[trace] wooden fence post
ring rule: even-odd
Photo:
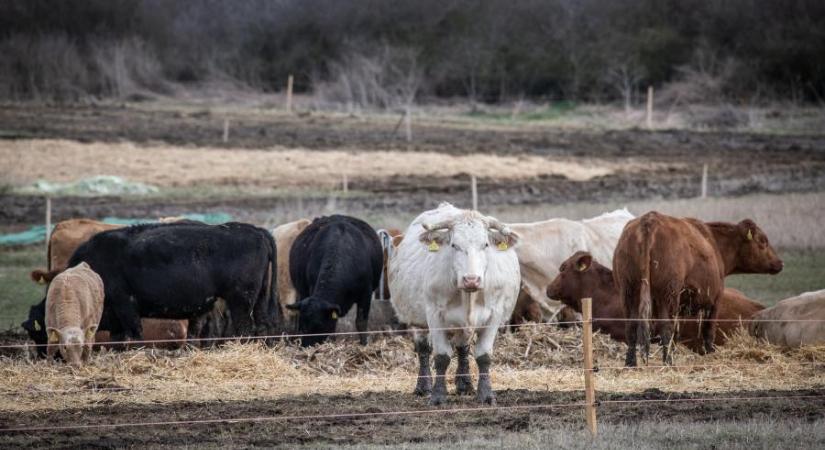
[[[48,252],[51,230],[51,217],[52,203],[51,198],[48,194],[45,198],[46,202],[45,217],[45,239],[47,254]],[[50,262],[46,265],[49,267]]]
[[[593,437],[597,434],[594,375],[593,364],[592,331],[592,298],[582,298],[583,334],[584,370],[585,392],[586,400],[585,411],[587,427]]]
[[[478,210],[478,202],[477,183],[477,179],[475,175],[471,175],[471,182],[472,204],[472,209],[474,210]]]
[[[346,173],[344,173],[343,176],[343,193],[348,193],[348,177]]]
[[[652,129],[653,125],[653,99],[654,91],[652,86],[649,86],[647,93],[647,101],[646,120],[646,124],[648,129]]]
[[[704,164],[703,167],[702,177],[701,190],[701,198],[704,199],[707,197],[707,190],[708,168],[708,164]]]
[[[406,140],[408,143],[412,141],[411,117],[411,113],[409,105],[405,107],[405,124]]]
[[[222,139],[223,143],[227,143],[229,138],[229,119],[225,117],[223,124],[223,132]]]
[[[292,112],[292,103],[293,87],[293,83],[294,79],[292,74],[289,74],[288,79],[287,87],[287,91],[286,108],[288,112]]]

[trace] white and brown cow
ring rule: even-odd
[[[519,261],[524,291],[534,300],[540,302],[543,310],[557,310],[560,306],[556,303],[549,303],[544,291],[556,276],[562,263],[572,254],[578,251],[588,251],[594,258],[610,267],[616,245],[624,227],[634,216],[626,209],[618,209],[593,218],[576,221],[562,218],[557,218],[538,222],[509,224],[509,228],[520,236],[523,243],[515,249]]]
[[[825,344],[825,290],[802,293],[798,296],[782,300],[774,306],[760,312],[753,316],[753,321],[750,325],[750,333],[759,338],[763,338],[772,344],[785,347],[799,347],[805,345],[820,345]]]
[[[48,338],[47,354],[53,358],[58,350],[65,361],[74,366],[79,366],[82,360],[87,360],[95,340],[95,334],[102,315],[104,298],[104,289],[101,277],[91,269],[89,265],[84,262],[62,272],[53,279],[47,292],[45,321]]]
[[[295,318],[295,313],[286,307],[297,302],[297,292],[294,287],[289,272],[289,256],[292,246],[297,236],[312,222],[305,218],[283,224],[272,230],[272,234],[276,242],[277,256],[277,278],[276,282],[279,301],[282,317]]]
[[[490,404],[496,403],[489,376],[493,345],[499,327],[509,319],[515,305],[520,286],[519,265],[514,249],[519,239],[518,234],[492,217],[485,216],[476,211],[461,210],[443,202],[438,208],[420,214],[407,229],[389,264],[390,299],[400,321],[412,327],[420,365],[415,393],[421,395],[431,394],[431,404],[438,405],[446,400],[445,374],[455,347],[458,354],[456,389],[459,394],[473,393],[472,381],[469,372],[469,341],[473,334],[478,334],[474,353],[479,371],[477,400]],[[433,350],[436,375],[433,386],[429,365],[430,355]]]

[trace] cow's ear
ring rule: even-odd
[[[592,262],[592,256],[589,254],[583,254],[577,258],[576,267],[579,272],[584,272],[590,269]]]
[[[520,237],[518,234],[512,231],[509,231],[505,234],[498,230],[493,230],[489,230],[489,235],[492,246],[493,245],[499,250],[503,251],[511,248],[518,244]]]
[[[424,230],[419,236],[419,241],[426,245],[429,251],[437,251],[444,245],[449,242],[450,234],[449,230]]]
[[[60,331],[55,328],[51,327],[47,328],[48,339],[48,343],[58,343],[60,340]]]
[[[738,223],[738,226],[741,231],[744,238],[748,241],[753,241],[754,237],[757,227],[756,223],[749,219],[745,219]]]
[[[300,301],[294,303],[288,304],[286,306],[287,309],[295,311],[299,311],[301,307]]]
[[[94,339],[95,334],[97,330],[97,325],[92,325],[87,327],[85,334],[85,342],[89,342]]]

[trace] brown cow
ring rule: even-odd
[[[176,349],[181,348],[186,342],[187,337],[188,321],[184,320],[142,318],[141,322],[143,337],[143,341],[159,341],[157,342],[146,342],[137,345],[157,348]],[[98,331],[95,335],[96,347],[111,348],[117,345],[109,344],[111,339],[109,331]]]
[[[548,297],[560,301],[577,312],[581,312],[581,298],[592,297],[593,327],[620,342],[626,342],[626,325],[623,320],[625,316],[624,308],[614,282],[612,271],[593,259],[588,252],[577,252],[565,261],[559,269],[560,273],[547,288]],[[714,341],[714,345],[724,345],[729,335],[741,325],[737,320],[747,320],[765,308],[734,289],[725,287],[719,306],[718,319],[722,320],[717,326]],[[678,341],[697,353],[702,351],[703,345],[699,332],[698,314],[678,320]]]
[[[41,284],[46,282],[60,272],[66,269],[69,259],[78,247],[99,232],[123,227],[123,225],[117,225],[109,224],[90,219],[69,219],[56,224],[50,236],[47,251],[47,270],[37,269],[33,270],[31,274],[32,280]]]
[[[295,313],[286,306],[297,302],[297,292],[294,287],[289,272],[289,254],[296,237],[312,222],[307,219],[301,219],[278,226],[271,231],[276,243],[277,259],[277,276],[276,280],[278,295],[278,299],[281,309],[281,317],[295,318]]]
[[[650,212],[626,224],[616,249],[613,262],[613,277],[622,299],[628,321],[626,325],[627,349],[626,366],[636,366],[636,346],[641,342],[643,359],[648,360],[650,339],[649,321],[652,317],[659,321],[659,334],[663,343],[663,362],[672,364],[671,351],[674,319],[678,313],[692,315],[699,311],[704,315],[701,330],[704,352],[712,352],[719,300],[723,290],[723,280],[725,276],[736,273],[779,273],[783,266],[763,231],[751,220],[747,219],[736,224],[719,222],[704,222],[689,218],[675,218],[656,212]]]
[[[104,298],[104,287],[100,276],[86,263],[82,262],[56,276],[50,285],[47,293],[45,318],[48,341],[47,353],[49,357],[54,357],[58,350],[65,361],[74,366],[78,366],[89,358],[95,339],[95,334],[102,315]]]
[[[538,323],[542,322],[543,316],[541,306],[537,301],[530,296],[524,288],[522,288],[517,299],[516,304],[509,322],[511,331],[515,331],[521,325],[527,322],[533,322]]]

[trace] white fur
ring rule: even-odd
[[[594,259],[607,267],[611,267],[615,248],[625,225],[635,217],[627,209],[623,208],[593,218],[576,221],[561,218],[532,223],[510,224],[510,228],[521,236],[521,244],[516,249],[521,269],[523,285],[529,295],[534,299],[544,304],[545,308],[553,309],[554,305],[547,303],[546,288],[558,273],[559,266],[576,251],[589,251]]]
[[[520,285],[519,263],[514,249],[500,250],[494,245],[484,246],[489,242],[486,218],[479,213],[458,209],[447,203],[442,203],[438,208],[422,213],[408,227],[400,244],[389,262],[389,280],[392,304],[401,322],[414,327],[431,329],[430,337],[435,354],[452,354],[452,345],[465,345],[474,331],[471,327],[486,327],[477,330],[476,357],[490,353],[499,326],[508,320],[515,305]],[[431,225],[449,219],[456,221],[449,242],[444,242],[436,252],[429,251],[427,243],[421,242],[418,237],[425,231],[423,224]],[[481,289],[473,293],[460,290],[459,286],[463,275],[477,275],[481,277]],[[451,332],[439,329],[455,327],[464,329]],[[459,245],[461,250],[453,249],[451,244]]]

